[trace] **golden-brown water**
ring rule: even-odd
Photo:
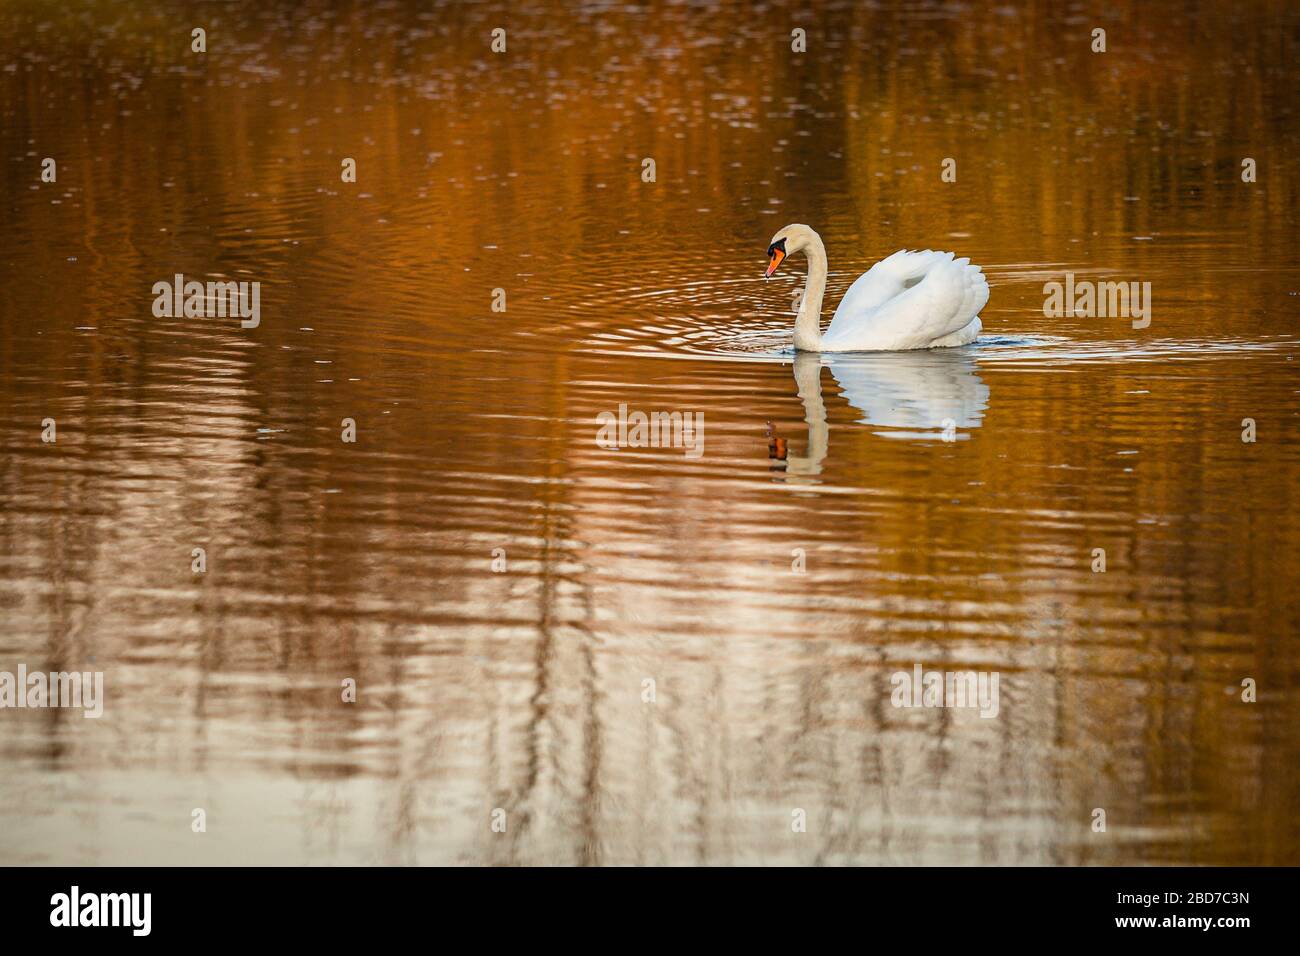
[[[1289,3],[1136,3],[1105,13],[1083,4],[601,5],[268,2],[228,4],[8,4],[0,13],[0,437],[0,669],[103,671],[106,711],[0,709],[0,863],[1300,863],[1298,297],[1295,137],[1300,18]],[[983,265],[993,291],[978,344],[954,351],[793,359],[790,305],[804,262],[761,280],[771,233],[796,220],[820,231],[831,259],[828,311],[855,276],[898,247],[951,249]],[[224,318],[154,318],[152,285],[176,275],[261,282],[259,327]],[[891,674],[915,666],[1000,674],[999,713],[892,707]],[[1150,326],[1119,318],[1045,317],[1044,285],[1065,276],[1151,283]],[[704,449],[601,447],[597,415],[619,409],[703,414]],[[770,460],[766,422],[789,444],[786,461]],[[1107,29],[1107,52],[1091,52],[1093,27]]]

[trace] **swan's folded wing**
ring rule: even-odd
[[[936,262],[942,260],[945,254],[929,251],[917,252],[901,250],[876,263],[849,287],[836,310],[837,315],[841,312],[852,315],[857,315],[878,307],[903,292],[912,284],[923,277]]]
[[[892,276],[900,286],[907,287],[915,280],[922,278],[935,266],[952,259],[953,253],[937,252],[928,249],[921,251],[900,250],[882,260],[873,269],[878,268]]]
[[[967,325],[975,313],[968,310],[980,299],[978,285],[984,281],[978,268],[953,260],[951,253],[929,253],[933,258],[923,280],[868,310],[847,309],[843,302],[825,336],[826,344],[835,349],[904,349],[922,347]]]

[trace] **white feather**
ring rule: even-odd
[[[988,300],[988,285],[979,267],[970,264],[968,259],[955,259],[952,252],[918,252],[900,251],[879,262],[852,284],[841,301],[823,338],[823,351],[901,350],[964,344],[974,340],[980,329],[978,314]]]

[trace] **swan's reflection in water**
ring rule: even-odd
[[[821,354],[801,351],[794,360],[794,375],[808,428],[807,455],[787,455],[785,472],[792,476],[818,476],[828,451],[828,428],[821,384],[821,368],[828,367],[844,399],[864,416],[858,422],[888,428],[875,434],[895,439],[958,441],[969,437],[968,431],[981,426],[991,392],[978,375],[971,348],[957,348],[898,352]]]

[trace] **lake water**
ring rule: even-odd
[[[812,3],[796,12],[750,4],[562,5],[263,3],[6,5],[0,17],[0,671],[102,671],[104,716],[53,708],[0,710],[0,863],[393,864],[1300,864],[1300,413],[1300,294],[1295,146],[1300,15],[1290,3],[1026,5]],[[947,248],[982,265],[992,287],[980,342],[954,351],[797,357],[789,346],[802,257],[765,283],[766,244],[789,221],[813,225],[830,253],[827,316],[853,278],[896,248]],[[185,278],[260,282],[260,319],[154,316],[154,284]],[[998,674],[998,711],[893,706],[894,674],[915,669]],[[1044,284],[1075,280],[1150,283],[1150,319],[1044,315]],[[597,415],[702,415],[696,447],[605,447]]]

